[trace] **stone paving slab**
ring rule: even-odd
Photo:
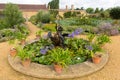
[[[52,65],[48,66],[49,65],[43,65],[35,63],[31,63],[31,65],[27,68],[23,67],[21,63],[21,60],[17,57],[14,58],[9,55],[8,56],[8,61],[10,65],[11,65],[13,69],[21,73],[34,77],[40,78],[55,79],[62,79],[75,78],[84,76],[90,74],[99,70],[103,68],[107,62],[109,57],[109,55],[107,53],[103,55],[102,58],[101,62],[99,64],[95,64],[90,61],[87,61],[80,64],[70,65],[66,70],[65,68],[61,74],[57,74],[54,70]]]

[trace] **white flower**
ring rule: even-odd
[[[79,60],[80,60],[80,57],[76,58]]]

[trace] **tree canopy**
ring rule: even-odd
[[[49,5],[51,9],[59,9],[59,0],[53,0],[49,2],[48,5]]]
[[[86,11],[88,13],[94,13],[94,9],[92,8],[87,8]]]

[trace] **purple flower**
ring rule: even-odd
[[[74,33],[72,33],[68,35],[68,37],[72,37],[73,38],[74,37]]]
[[[81,28],[77,29],[74,31],[75,36],[76,35],[78,35],[83,32],[83,29]]]
[[[112,26],[110,23],[104,23],[100,25],[99,28],[99,29],[104,31],[109,30],[113,27]]]
[[[85,48],[89,50],[93,50],[93,47],[90,45],[85,45]]]
[[[43,49],[45,48],[41,49],[40,50],[41,55],[42,54],[46,54],[47,50],[48,49]]]

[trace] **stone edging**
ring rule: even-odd
[[[95,64],[89,61],[84,62],[80,64],[70,65],[67,69],[63,70],[64,71],[60,74],[57,74],[54,70],[52,66],[51,64],[51,66],[43,65],[35,63],[31,63],[31,65],[27,68],[23,67],[21,63],[21,60],[17,57],[14,58],[9,55],[8,56],[8,61],[10,65],[11,65],[13,69],[21,73],[34,77],[40,78],[55,79],[64,79],[73,78],[80,77],[90,74],[99,70],[103,68],[107,62],[109,57],[108,53],[107,53],[103,55],[102,58],[101,62],[99,64]]]

